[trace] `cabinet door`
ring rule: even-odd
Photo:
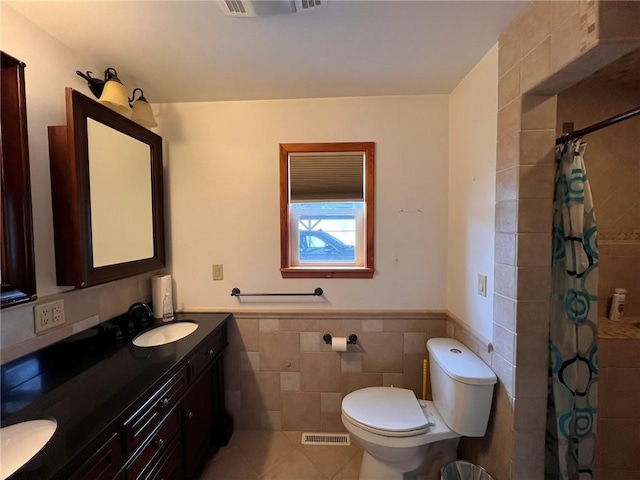
[[[203,457],[207,452],[212,436],[213,410],[213,388],[211,368],[207,368],[195,382],[185,397],[182,405],[183,419],[183,439],[185,463],[186,479],[194,478],[199,471],[202,463]]]

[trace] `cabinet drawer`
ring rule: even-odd
[[[107,441],[104,445],[97,450],[91,457],[72,477],[73,480],[111,480],[120,467],[123,459],[122,450],[122,438],[116,431]]]
[[[142,474],[144,470],[149,470],[148,466],[153,464],[165,452],[178,431],[180,427],[180,411],[177,407],[168,415],[157,430],[152,435],[147,443],[140,451],[133,462],[127,468],[126,480],[137,480],[145,477]]]
[[[175,408],[186,387],[186,376],[183,368],[177,374],[168,381],[155,393],[125,422],[124,427],[126,452],[129,454],[134,452],[152,433],[159,425],[166,416],[170,412]]]
[[[211,362],[217,356],[223,351],[226,345],[226,331],[223,325],[223,327],[217,330],[209,339],[205,340],[204,345],[188,362],[189,374],[189,381],[192,382]]]
[[[177,437],[167,450],[167,452],[158,463],[148,476],[143,477],[144,480],[184,480],[183,459],[182,449],[179,441],[179,437]]]

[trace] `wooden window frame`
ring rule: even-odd
[[[375,271],[374,266],[374,220],[375,206],[374,202],[375,176],[375,142],[343,142],[341,143],[290,143],[280,144],[280,218],[281,240],[281,274],[283,278],[355,278],[368,279],[373,277]],[[308,266],[291,266],[291,235],[289,211],[290,198],[289,189],[289,155],[303,153],[343,153],[346,152],[363,152],[365,157],[364,192],[365,214],[364,222],[365,236],[364,267]]]

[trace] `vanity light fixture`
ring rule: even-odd
[[[79,71],[76,71],[77,74],[87,80],[91,91],[99,100],[99,102],[128,118],[131,116],[131,108],[129,105],[126,88],[119,79],[116,71],[113,67],[109,67],[104,72],[104,80],[93,78],[90,71],[85,74]]]
[[[111,76],[117,76],[117,73],[114,68],[110,67],[105,70],[104,75],[104,80],[99,79],[91,76],[93,72],[89,71],[85,74],[80,71],[76,71],[76,74],[87,80],[90,91],[99,99],[102,94],[105,84]]]
[[[128,118],[131,117],[132,110],[128,102],[127,89],[118,78],[116,73],[108,79],[104,85],[103,91],[98,101],[104,105]]]
[[[112,67],[108,67],[104,73],[104,80],[92,77],[90,70],[85,74],[79,71],[75,72],[86,80],[92,93],[98,98],[100,103],[143,126],[147,128],[153,128],[157,126],[151,107],[145,97],[141,88],[134,88],[131,99],[128,97],[126,88],[119,79],[116,70]],[[140,92],[140,97],[135,99],[136,90]]]
[[[139,88],[135,88],[132,93],[132,97],[128,99],[132,106],[131,120],[147,128],[153,128],[158,125],[154,117],[152,109],[150,105],[144,96],[143,90]],[[137,100],[135,97],[136,91],[140,91],[140,95]]]

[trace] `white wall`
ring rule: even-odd
[[[1,50],[26,63],[25,78],[32,194],[37,290],[38,296],[45,296],[64,290],[56,285],[50,176],[47,126],[66,124],[64,87],[72,87],[92,97],[85,81],[75,74],[76,70],[91,70],[92,66],[87,59],[72,51],[2,2],[0,6],[1,10]],[[101,72],[98,67],[93,72]]]
[[[298,308],[445,309],[446,303],[448,118],[448,95],[426,95],[421,96],[372,97],[155,105],[161,134],[165,141],[165,166],[167,170],[171,263],[178,309],[219,308]],[[343,141],[376,141],[375,277],[368,280],[344,279],[282,279],[280,274],[279,187],[278,145],[290,142],[338,142]],[[239,300],[229,296],[233,286],[245,292],[309,292],[319,286],[325,290],[325,298],[260,298]],[[212,281],[213,263],[224,263],[224,281]]]
[[[137,301],[146,301],[150,299],[150,274],[143,275],[86,289],[76,290],[57,286],[54,249],[48,141],[47,126],[66,124],[64,87],[71,87],[93,98],[85,81],[75,74],[76,70],[91,70],[99,76],[108,65],[98,64],[71,50],[4,3],[0,1],[0,49],[26,63],[25,78],[32,200],[37,288],[38,301],[3,309],[0,313],[2,324],[0,331],[0,361],[4,363],[54,342],[95,324],[126,312],[129,305]],[[38,335],[34,333],[33,306],[38,303],[45,303],[53,299],[64,299],[64,304],[66,324]]]
[[[493,336],[493,282],[494,260],[495,182],[497,124],[498,47],[497,43],[452,92],[450,96],[449,123],[448,236],[448,257],[447,304],[449,311],[474,330],[490,340]],[[487,275],[487,297],[480,296],[477,292],[477,274]]]

